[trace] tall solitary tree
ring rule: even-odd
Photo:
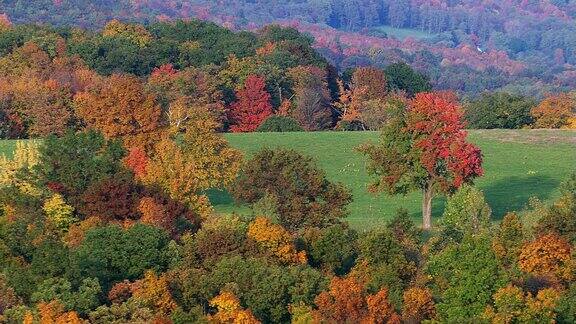
[[[436,193],[448,193],[459,187],[464,183],[472,181],[475,177],[482,175],[482,155],[480,149],[467,142],[462,110],[453,96],[445,93],[419,93],[406,105],[390,106],[390,119],[382,130],[380,142],[376,144],[370,143],[361,146],[359,150],[369,157],[368,168],[369,173],[377,177],[370,187],[373,192],[386,192],[390,194],[406,194],[414,190],[423,190],[422,208],[423,224],[424,229],[431,229],[431,215],[432,199]]]

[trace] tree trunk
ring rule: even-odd
[[[431,184],[427,183],[423,189],[422,211],[423,223],[423,229],[426,230],[430,230],[432,226],[432,201],[433,195],[432,188]]]

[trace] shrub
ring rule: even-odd
[[[259,203],[264,199],[272,199],[275,203],[275,212],[281,225],[291,231],[306,227],[325,227],[338,222],[340,218],[346,216],[346,206],[350,203],[352,198],[349,190],[341,184],[330,182],[324,173],[311,158],[302,155],[294,150],[284,149],[263,149],[247,162],[241,175],[230,190],[237,201],[253,204]]]
[[[491,210],[486,201],[482,191],[470,185],[464,185],[450,197],[449,196],[443,216],[442,224],[446,227],[456,231],[463,235],[469,233],[477,233],[489,227],[490,221]]]
[[[256,132],[299,132],[303,131],[303,129],[294,118],[283,116],[274,115],[268,118],[257,128]]]
[[[305,233],[305,241],[311,264],[322,268],[340,275],[346,274],[351,269],[355,262],[358,253],[357,244],[357,233],[343,224],[339,224],[321,230],[317,229],[311,229]]]

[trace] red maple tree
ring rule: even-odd
[[[435,193],[447,193],[483,174],[481,152],[479,148],[467,142],[467,133],[464,129],[466,125],[461,108],[454,95],[447,93],[420,93],[409,103],[409,107],[397,107],[395,111],[390,111],[390,121],[383,129],[380,143],[364,145],[360,150],[370,157],[369,171],[379,177],[370,187],[375,191],[383,191],[393,194],[403,194],[416,189],[423,191],[422,211],[423,217],[423,227],[427,229],[431,228],[431,215],[432,199]]]
[[[265,78],[257,75],[249,75],[246,80],[243,88],[237,91],[236,95],[238,100],[232,104],[229,113],[229,117],[232,124],[230,128],[232,132],[250,132],[255,131],[262,122],[272,114],[272,106],[270,102],[271,97],[265,88]]]
[[[132,170],[137,178],[146,175],[146,168],[148,164],[149,159],[144,150],[138,147],[132,147],[129,151],[127,156],[123,160],[124,164],[128,169]]]
[[[408,129],[416,139],[414,146],[420,150],[420,161],[427,171],[431,183],[435,182],[441,185],[444,190],[452,187],[458,187],[464,182],[482,174],[483,171],[481,167],[482,159],[480,149],[466,141],[467,133],[464,129],[466,125],[461,108],[452,98],[443,93],[422,93],[415,96],[408,113]]]

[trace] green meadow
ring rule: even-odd
[[[383,25],[373,28],[375,30],[386,33],[387,35],[392,36],[400,40],[404,40],[406,38],[411,37],[417,40],[426,39],[435,36],[435,34],[428,33],[424,31],[413,29],[401,28],[397,28]]]
[[[549,200],[558,195],[557,187],[571,172],[576,170],[576,132],[559,130],[478,130],[470,132],[469,138],[483,150],[485,174],[474,183],[483,190],[492,209],[494,220],[501,219],[507,212],[523,210],[531,196],[544,200]],[[354,201],[349,207],[350,215],[347,221],[357,228],[365,228],[380,225],[393,216],[397,208],[406,208],[415,219],[419,221],[421,202],[421,194],[417,192],[404,196],[375,195],[368,192],[367,188],[370,178],[365,169],[365,158],[354,149],[365,141],[377,141],[379,134],[375,132],[317,132],[315,133],[265,133],[225,134],[228,141],[249,156],[263,147],[288,147],[314,157],[327,174],[330,180],[344,183],[352,190]],[[240,210],[224,192],[210,195],[217,210],[224,212]],[[433,214],[437,217],[441,215],[445,201],[444,197],[439,197],[434,200]]]

